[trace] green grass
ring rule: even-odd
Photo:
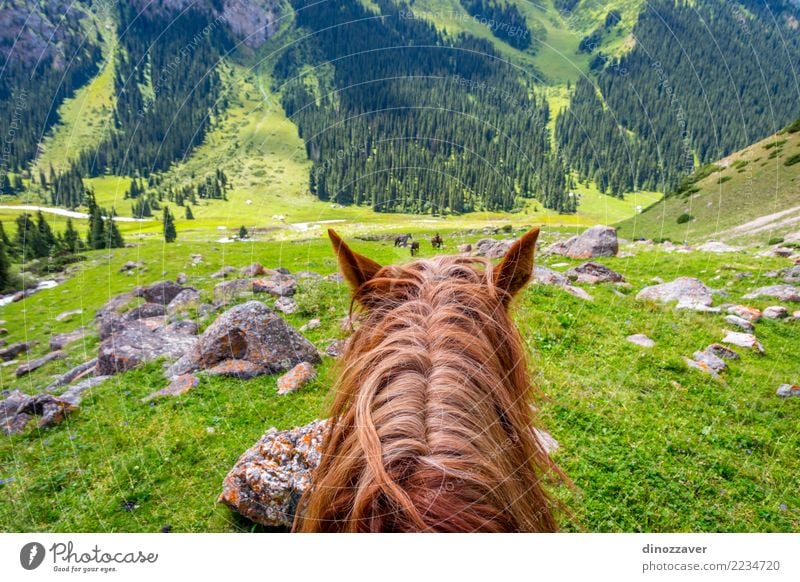
[[[730,256],[702,254],[677,255],[641,248],[635,257],[602,260],[625,275],[635,289],[621,298],[608,286],[588,289],[596,300],[586,303],[554,288],[534,286],[525,291],[514,314],[529,350],[534,379],[547,397],[540,403],[543,424],[562,445],[555,458],[578,487],[574,492],[562,487],[555,490],[576,515],[562,523],[568,531],[794,531],[800,528],[800,435],[795,428],[800,402],[774,396],[778,384],[797,381],[799,324],[767,321],[756,325],[767,355],[744,353],[718,381],[686,367],[681,358],[722,338],[722,316],[679,311],[635,301],[634,294],[656,275],[668,280],[681,275],[694,275],[730,293],[727,301],[737,301],[751,288],[768,280],[733,278],[738,271],[758,273],[783,265],[782,260],[757,258],[751,252]],[[224,476],[239,456],[269,427],[287,428],[324,415],[334,371],[326,359],[318,381],[294,395],[277,396],[274,376],[245,381],[204,378],[196,389],[178,398],[143,405],[139,398],[166,385],[157,363],[118,376],[86,394],[80,410],[59,426],[0,440],[0,478],[14,478],[1,488],[0,531],[156,531],[168,524],[176,531],[236,531],[253,529],[251,524],[215,503]],[[90,324],[95,311],[112,295],[182,272],[208,297],[216,281],[208,276],[224,264],[243,266],[257,260],[267,266],[330,273],[336,268],[327,240],[315,234],[302,241],[219,244],[190,241],[167,245],[148,239],[136,248],[114,250],[110,257],[94,251],[65,284],[1,309],[8,342],[34,338],[42,343],[31,355],[45,354],[48,335]],[[286,317],[296,327],[316,315],[323,326],[306,334],[319,348],[342,335],[338,324],[350,301],[344,284],[304,282],[300,300],[306,311]],[[95,354],[97,339],[69,346],[70,360],[51,363],[23,380],[13,379],[13,367],[0,368],[0,386],[35,393],[56,373]],[[406,252],[387,243],[353,240],[354,248],[384,263],[410,260]],[[631,333],[647,333],[658,345],[650,351],[623,341]],[[118,275],[119,266],[127,260],[143,260],[148,271],[132,276]],[[446,237],[447,250],[483,236],[461,234]],[[67,322],[54,323],[55,314],[82,306],[84,313]],[[203,253],[205,262],[192,268],[190,254]],[[545,245],[559,234],[549,227],[543,235]],[[542,263],[576,262],[552,256]],[[422,244],[423,257],[434,254],[426,241]],[[758,300],[747,303],[763,308],[773,302]],[[124,510],[126,501],[137,505],[133,511]]]
[[[717,169],[710,165],[701,170],[706,176],[700,180],[684,195],[669,196],[643,213],[621,223],[620,234],[625,237],[666,238],[696,242],[709,239],[719,239],[737,243],[764,242],[771,238],[796,231],[800,228],[800,199],[796,193],[800,176],[800,165],[788,165],[784,163],[800,151],[800,133],[775,134],[716,163]],[[748,226],[737,228],[757,219],[785,211],[782,215]],[[689,213],[696,218],[690,222],[678,225],[677,218],[684,213]]]

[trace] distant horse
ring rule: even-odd
[[[443,240],[440,235],[437,232],[436,234],[431,240],[432,247],[436,249],[441,249],[443,246]]]
[[[538,232],[536,228],[519,239],[496,268],[485,257],[445,256],[385,267],[351,250],[333,230],[329,231],[342,273],[354,291],[352,302],[364,311],[360,326],[345,345],[329,428],[312,484],[300,500],[294,523],[294,531],[391,532],[427,531],[550,532],[557,530],[553,502],[542,485],[549,471],[564,476],[549,458],[535,434],[529,398],[531,387],[522,340],[508,313],[509,303],[531,278],[534,250]]]
[[[412,235],[410,234],[396,236],[394,240],[394,247],[403,247],[408,246],[409,240],[413,239]]]
[[[410,248],[410,252],[412,257],[415,256],[419,253],[420,247],[420,243],[416,241],[415,241],[411,243]]]

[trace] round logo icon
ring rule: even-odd
[[[33,570],[41,565],[45,557],[45,549],[43,545],[37,542],[30,542],[23,546],[20,552],[20,562],[23,568],[27,570]]]

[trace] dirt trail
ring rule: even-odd
[[[761,232],[789,226],[800,223],[800,206],[798,206],[771,214],[762,216],[716,234],[720,238],[756,234]]]

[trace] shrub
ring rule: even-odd
[[[322,284],[318,282],[305,286],[301,292],[293,297],[298,306],[298,314],[311,317],[319,317],[328,311],[328,307],[331,300],[327,297]]]
[[[786,130],[789,133],[795,133],[799,131],[800,131],[800,118],[796,120],[787,127]]]
[[[682,224],[687,223],[693,220],[694,220],[694,218],[691,214],[684,212],[678,217],[676,221],[678,224]]]
[[[785,238],[781,237],[773,237],[768,240],[768,246],[771,246],[783,243]]]
[[[787,159],[784,163],[785,166],[791,166],[800,163],[800,153],[796,154],[794,154]]]

